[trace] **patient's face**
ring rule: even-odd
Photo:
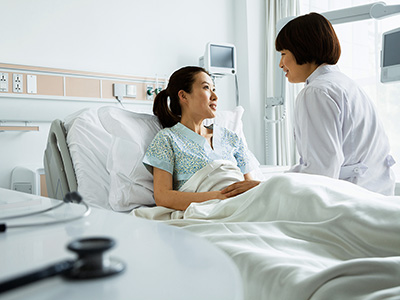
[[[200,118],[214,118],[217,107],[217,101],[218,97],[215,93],[215,90],[213,82],[209,75],[203,72],[201,72],[195,75],[195,81],[193,84],[191,93],[187,94],[188,98],[188,107],[192,115],[198,116]]]

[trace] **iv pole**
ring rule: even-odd
[[[339,24],[370,19],[381,19],[395,15],[400,13],[400,5],[387,5],[383,2],[377,2],[369,4],[321,13],[324,16],[333,24]],[[274,97],[268,97],[265,102],[265,115],[264,119],[266,130],[265,138],[266,145],[272,144],[268,141],[274,140],[274,134],[275,124],[284,120],[284,116],[276,120],[273,119],[273,108],[281,105],[285,105],[286,80],[283,71],[277,67],[275,70],[275,74]],[[265,160],[267,165],[276,165],[276,151],[271,147],[266,147]],[[295,18],[295,16],[291,16],[279,20],[276,25],[276,34],[291,20]],[[280,61],[280,57],[276,54],[275,61],[275,65],[278,66]]]

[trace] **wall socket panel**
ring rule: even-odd
[[[27,75],[26,80],[26,89],[27,93],[31,93],[36,94],[37,92],[37,76],[35,75]]]
[[[0,92],[8,92],[8,73],[0,73]]]
[[[13,92],[16,93],[22,93],[23,91],[23,75],[21,74],[13,74]]]
[[[131,85],[126,85],[126,97],[136,98],[137,96],[137,89],[136,85],[135,85],[129,84]]]

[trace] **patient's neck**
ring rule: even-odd
[[[181,124],[190,129],[196,133],[204,137],[213,149],[213,144],[212,140],[213,134],[213,129],[204,126],[203,122],[204,120],[199,121],[195,122],[194,120],[190,120],[182,118],[180,122]]]
[[[186,127],[190,129],[198,134],[203,136],[203,134],[206,130],[206,129],[203,125],[203,123],[204,119],[195,120],[188,118],[184,118],[186,117],[182,116],[180,123],[184,125]]]

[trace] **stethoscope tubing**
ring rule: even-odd
[[[11,290],[43,279],[52,277],[69,271],[73,268],[76,261],[70,260],[65,260],[52,265],[51,265],[29,273],[25,275],[16,277],[17,278],[10,279],[1,283],[0,284],[0,293],[6,292]]]
[[[49,211],[54,210],[66,204],[64,201],[60,202],[60,203],[46,209],[41,210],[28,213],[16,215],[8,216],[4,217],[0,217],[0,220],[8,220],[13,219],[26,217],[35,215],[48,212]]]
[[[82,203],[85,207],[85,211],[83,214],[76,216],[59,220],[50,221],[44,222],[26,223],[22,224],[8,225],[5,223],[0,223],[0,232],[5,232],[7,229],[12,228],[32,227],[53,225],[70,222],[73,221],[83,218],[87,216],[91,213],[91,209],[88,204],[84,201],[83,200],[79,203]],[[62,203],[52,207],[40,212],[40,213],[49,211],[59,207],[64,204],[65,204],[63,201]],[[35,213],[31,213],[23,215],[24,216],[38,214],[39,212],[33,212]],[[16,216],[13,216],[13,218],[16,218]],[[17,216],[21,217],[22,215]]]

